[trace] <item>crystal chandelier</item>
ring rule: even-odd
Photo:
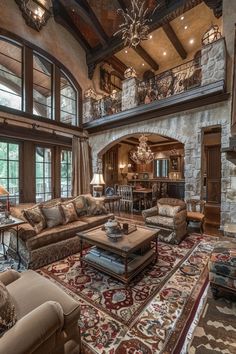
[[[147,143],[148,138],[144,135],[141,135],[139,139],[139,145],[137,148],[137,150],[131,150],[130,154],[130,158],[137,164],[148,164],[152,162],[154,158],[154,154],[151,150]]]
[[[51,0],[15,0],[18,5],[27,24],[28,25],[38,31],[44,26],[50,17],[51,15]]]
[[[117,13],[122,15],[124,18],[124,22],[119,27],[121,28],[113,35],[122,35],[122,39],[124,40],[124,46],[128,45],[130,47],[135,47],[140,44],[142,40],[148,40],[149,27],[148,22],[152,21],[148,15],[148,10],[149,10],[148,6],[145,10],[145,6],[146,0],[131,0],[131,9],[126,9],[126,13],[123,9],[117,9]],[[156,7],[152,13],[153,14],[156,9]]]

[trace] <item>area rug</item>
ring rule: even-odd
[[[157,263],[148,267],[134,279],[127,288],[119,281],[89,266],[81,267],[79,254],[73,255],[63,260],[44,267],[39,270],[40,274],[59,284],[63,289],[80,303],[81,307],[82,336],[84,353],[115,354],[136,353],[140,354],[167,353],[178,352],[183,339],[186,334],[208,280],[207,264],[216,238],[191,234],[179,245],[171,245],[159,242],[159,257]]]
[[[200,319],[192,335],[192,338],[188,345],[186,353],[190,354],[230,354],[236,354],[236,303],[222,298],[216,300],[212,298],[210,289],[202,312]]]

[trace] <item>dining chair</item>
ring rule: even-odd
[[[125,211],[129,211],[132,213],[133,213],[134,207],[134,203],[137,202],[139,203],[139,199],[138,198],[134,198],[133,193],[133,187],[129,185],[118,185],[117,190],[117,194],[121,196],[120,203],[120,209],[124,209]]]
[[[187,211],[187,225],[191,221],[200,223],[200,228],[201,234],[204,233],[205,215],[205,210],[204,212],[206,202],[204,200],[196,199],[188,199],[187,201],[186,199]]]

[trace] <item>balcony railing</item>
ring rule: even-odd
[[[198,87],[217,82],[225,79],[226,71],[226,54],[224,37],[216,41],[205,46],[195,55],[194,59],[183,64],[156,75],[145,81],[141,81],[134,77],[126,79],[122,83],[122,91],[114,93],[99,100],[92,98],[87,98],[84,102],[84,124],[94,120],[136,107],[140,105],[148,104],[152,102],[162,100],[174,95],[180,94]]]

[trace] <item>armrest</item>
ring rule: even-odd
[[[10,329],[0,338],[0,343],[1,353],[10,354],[16,354],[34,353],[35,350],[48,339],[54,335],[59,329],[61,332],[64,323],[63,312],[61,305],[58,302],[48,301],[38,307],[23,317]],[[53,348],[48,348],[48,352],[53,352]],[[53,342],[55,345],[55,340]]]
[[[32,227],[29,223],[25,223],[21,225],[19,225],[18,230],[18,234],[19,238],[23,240],[25,242],[30,238],[36,236],[37,233],[36,232],[33,226]],[[14,231],[16,234],[16,228],[12,228],[11,231]]]
[[[7,270],[3,272],[0,273],[0,281],[6,286],[18,279],[21,276],[19,272],[16,271],[11,269],[12,270]]]
[[[186,222],[187,214],[187,210],[185,209],[183,210],[182,210],[175,215],[174,218],[174,225],[176,226],[184,222]]]
[[[142,211],[142,215],[145,221],[146,217],[153,216],[158,214],[158,207],[156,206],[154,207],[153,207],[149,209],[144,210]]]

